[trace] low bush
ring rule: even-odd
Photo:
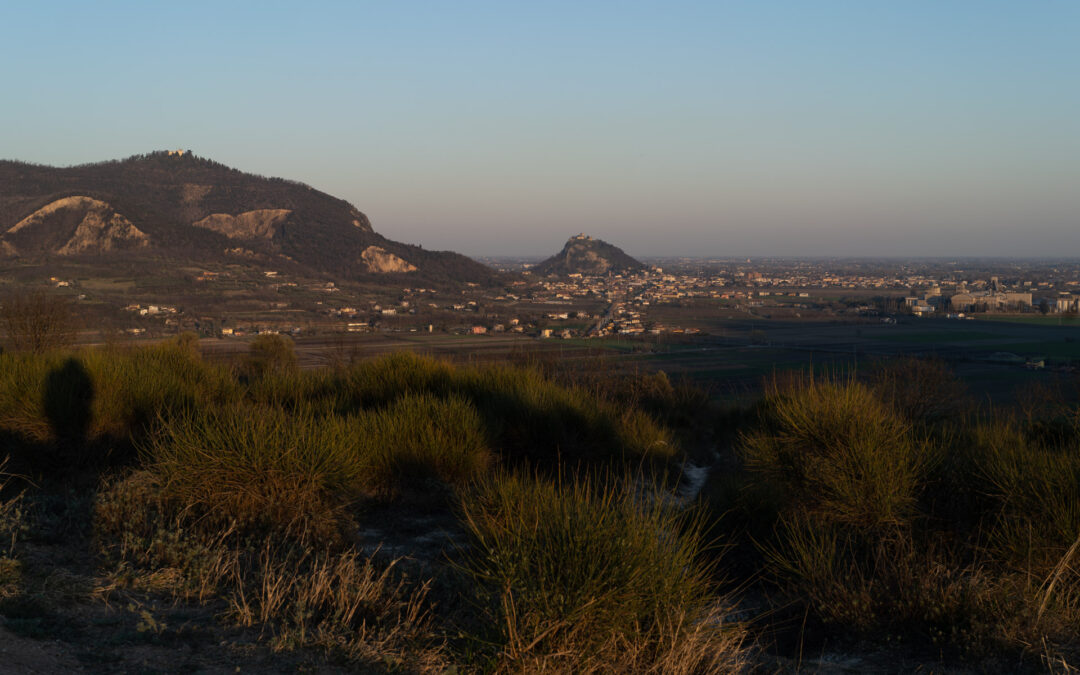
[[[584,465],[616,465],[625,463],[664,466],[681,456],[667,431],[635,407],[611,403],[581,388],[561,386],[537,370],[496,365],[461,367],[410,353],[401,353],[368,362],[355,363],[309,391],[309,401],[319,400],[318,405],[341,413],[384,408],[405,396],[424,394],[441,400],[456,397],[468,402],[480,415],[491,449],[505,462],[543,469]]]
[[[877,364],[871,369],[869,384],[879,399],[912,424],[932,424],[959,418],[969,405],[964,387],[945,362],[935,359],[913,358],[902,358]]]
[[[974,653],[995,643],[1001,591],[986,572],[941,547],[925,541],[917,543],[910,529],[898,527],[870,532],[854,530],[841,524],[791,517],[779,522],[774,543],[763,545],[769,572],[793,597],[801,598],[823,623],[839,627],[851,635],[871,636],[889,632],[916,636],[940,646],[948,644]]]
[[[581,388],[560,386],[536,371],[498,366],[489,366],[463,372],[455,385],[462,394],[472,400],[492,431],[493,442],[508,462],[535,468],[609,466],[630,464],[648,467],[664,467],[681,455],[668,433],[644,413],[631,407],[619,406],[601,399]]]
[[[294,349],[293,341],[287,336],[270,333],[264,333],[254,338],[249,346],[249,352],[241,366],[241,372],[249,378],[256,379],[270,373],[286,373],[295,372],[298,367],[298,361]]]

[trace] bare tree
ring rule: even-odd
[[[10,347],[17,351],[27,351],[38,353],[68,346],[74,341],[75,334],[73,317],[67,301],[64,297],[40,291],[13,293],[4,298],[0,311],[0,323],[5,329]]]

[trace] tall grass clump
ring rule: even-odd
[[[330,370],[301,371],[297,370],[266,371],[262,376],[247,381],[243,387],[244,397],[256,406],[282,407],[288,410],[306,409],[324,415],[344,415],[357,408],[350,405],[337,377]]]
[[[279,408],[236,405],[223,409],[197,409],[161,422],[162,428],[144,447],[145,462],[160,479],[166,498],[177,505],[177,509],[217,524],[235,521],[243,528],[262,528],[326,540],[337,540],[344,522],[343,507],[362,493],[365,479],[361,452],[362,428],[353,420],[337,417],[326,418],[306,412],[292,412]]]
[[[497,365],[462,367],[409,353],[401,353],[375,360],[353,364],[337,375],[334,406],[339,410],[370,410],[389,406],[401,398],[422,393],[439,399],[462,398],[475,408],[486,430],[491,449],[503,460],[513,464],[547,468],[559,465],[666,464],[680,455],[669,434],[648,415],[633,407],[611,403],[584,389],[560,385],[537,370]]]
[[[610,365],[598,359],[581,367],[575,362],[573,369],[560,374],[555,381],[585,389],[597,397],[627,409],[636,409],[645,412],[665,426],[690,430],[707,420],[710,405],[708,392],[703,388],[694,384],[685,377],[676,378],[674,383],[662,369],[653,373],[637,371],[626,374],[613,373]]]
[[[741,632],[723,622],[716,598],[709,592],[708,571],[699,558],[704,545],[699,522],[656,495],[642,490],[631,479],[616,482],[582,478],[564,483],[507,474],[482,483],[463,498],[461,509],[470,539],[460,567],[477,584],[482,622],[473,632],[475,657],[498,672],[699,672],[739,666]]]
[[[870,388],[854,380],[797,379],[784,388],[774,386],[763,405],[760,423],[740,437],[740,451],[744,466],[743,507],[767,530],[753,533],[768,576],[805,603],[817,619],[863,635],[902,626],[928,637],[964,641],[977,631],[968,620],[981,620],[987,610],[976,575],[965,569],[956,553],[921,529],[921,500],[931,472],[941,464],[939,443],[913,433],[906,418],[880,400]]]
[[[561,386],[537,371],[503,366],[489,366],[462,372],[458,385],[463,394],[472,399],[487,422],[507,459],[535,466],[549,467],[560,463],[573,466],[625,464],[642,465],[656,464],[662,466],[680,455],[669,434],[646,414],[636,408],[619,406],[599,398],[582,388]]]
[[[1080,536],[1080,443],[1073,441],[1062,444],[1046,444],[1035,441],[1014,423],[981,424],[975,431],[974,473],[984,491],[996,504],[998,511],[991,535],[991,543],[999,554],[1008,562],[1042,571],[1052,568]]]
[[[739,450],[752,481],[767,484],[773,493],[783,496],[783,511],[806,514],[818,520],[862,527],[895,525],[907,522],[916,505],[921,474],[931,456],[926,445],[914,440],[905,422],[866,387],[854,381],[839,382],[810,378],[785,390],[774,388],[764,406],[764,421],[742,437]]]
[[[157,420],[193,406],[214,406],[237,397],[237,388],[226,370],[202,363],[197,352],[177,344],[168,343],[124,351],[113,349],[38,354],[0,354],[0,431],[12,438],[13,462],[34,470],[64,471],[132,459],[132,446],[149,433]]]
[[[395,496],[404,491],[428,491],[439,486],[462,486],[478,478],[489,468],[493,459],[488,449],[483,424],[476,410],[469,402],[458,396],[440,399],[430,394],[408,394],[388,407],[364,416],[364,463],[367,473],[363,481],[372,489],[385,496]]]
[[[792,515],[778,522],[773,540],[762,544],[767,573],[805,606],[816,620],[843,630],[846,635],[870,637],[884,633],[901,634],[973,654],[998,642],[997,625],[1003,593],[992,576],[958,552],[905,526],[869,530]]]
[[[1027,613],[1034,618],[1033,633],[1063,631],[1074,635],[1080,633],[1080,443],[1074,433],[1065,434],[1052,441],[1038,429],[1026,428],[1013,422],[998,422],[978,426],[975,430],[973,472],[991,503],[985,538],[990,552],[1018,579]]]
[[[236,384],[227,369],[203,362],[197,350],[192,348],[189,340],[184,339],[125,351],[105,350],[88,350],[80,355],[94,388],[93,427],[95,434],[138,440],[150,432],[160,418],[166,418],[197,407],[218,407],[237,399],[239,394]]]
[[[62,354],[39,355],[27,353],[1,352],[0,357],[0,427],[7,433],[17,435],[26,441],[44,443],[52,440],[52,430],[44,410],[44,400],[45,382],[48,374],[61,368],[65,358]]]
[[[458,371],[451,364],[408,352],[399,352],[374,360],[354,363],[340,372],[338,386],[353,407],[367,409],[389,405],[398,398],[411,394],[429,393],[438,396],[444,396],[452,391],[451,383]]]
[[[326,414],[320,410],[240,403],[221,409],[198,409],[161,421],[161,429],[143,449],[147,465],[159,476],[166,497],[175,501],[180,509],[217,522],[237,521],[243,527],[269,527],[277,531],[316,534],[320,538],[331,537],[347,521],[345,507],[366,497],[395,498],[405,491],[439,494],[442,486],[462,486],[479,477],[491,464],[483,427],[475,410],[461,398],[438,399],[428,394],[405,396],[387,408],[347,416]]]
[[[992,583],[982,599],[996,606],[992,613],[993,633],[1001,643],[1029,650],[1034,646],[1066,654],[1072,662],[1080,655],[1080,565],[1080,435],[1071,418],[1074,410],[1058,402],[1037,414],[1025,409],[1022,416],[1000,411],[994,416],[969,417],[951,438],[948,457],[934,471],[935,491],[957,495],[953,504],[939,498],[931,515],[949,535],[967,549],[969,571]]]

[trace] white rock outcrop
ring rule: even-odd
[[[218,232],[232,239],[270,239],[276,234],[278,226],[285,221],[292,212],[288,209],[262,209],[244,212],[237,215],[223,214],[213,214],[193,223],[194,226]]]
[[[7,231],[7,235],[18,234],[40,226],[48,220],[64,211],[75,211],[77,215],[81,212],[81,219],[72,237],[54,252],[61,255],[71,255],[83,253],[105,252],[120,248],[142,247],[149,245],[149,237],[106,202],[85,196],[71,196],[51,202],[20,221]],[[13,256],[16,252],[14,246],[9,242],[0,247],[5,254]]]
[[[369,246],[362,253],[360,258],[370,272],[377,273],[404,273],[416,271],[416,267],[402,258],[377,246]]]

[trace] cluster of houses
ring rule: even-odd
[[[940,286],[934,285],[919,295],[906,297],[904,302],[916,316],[924,316],[940,311],[952,316],[964,312],[981,311],[1001,312],[1006,311],[1028,311],[1034,306],[1033,294],[1030,285],[1022,289],[1010,289],[1001,284],[996,277],[992,277],[989,284],[979,284],[973,289],[963,282],[957,284],[952,294],[944,295]],[[1075,311],[1077,307],[1077,296],[1065,293],[1056,298],[1056,302],[1046,302],[1047,310],[1060,312]]]
[[[174,315],[178,313],[178,308],[174,306],[152,304],[144,306],[139,304],[128,304],[123,310],[134,313],[140,316]]]
[[[1018,281],[1023,271],[1002,282],[997,278],[968,273],[965,281],[957,268],[925,266],[801,261],[765,261],[756,265],[748,261],[708,265],[680,264],[677,275],[656,266],[631,273],[518,279],[497,291],[470,285],[452,291],[405,287],[396,300],[366,300],[348,295],[332,305],[330,298],[314,302],[324,319],[315,328],[353,332],[380,330],[446,330],[480,335],[490,333],[522,333],[544,338],[697,332],[690,328],[660,323],[654,308],[670,304],[688,308],[711,306],[751,311],[759,307],[781,307],[796,311],[809,308],[835,313],[837,296],[866,304],[850,311],[876,311],[881,297],[895,303],[900,297],[913,314],[921,316],[958,316],[983,311],[1031,311],[1035,306],[1046,312],[1080,312],[1080,281],[1074,268],[1054,268]],[[166,323],[180,321],[178,307],[159,304],[131,304],[125,309],[140,316],[164,318]],[[297,300],[267,303],[268,317],[279,316],[278,311],[301,312],[304,294],[296,293]],[[260,287],[282,291],[299,286],[272,269],[259,274],[271,283]],[[340,292],[334,281],[301,281],[302,291],[336,294]],[[195,280],[210,283],[231,277],[229,272],[204,271]],[[247,333],[235,324],[232,330],[219,327],[214,333],[225,336]],[[53,285],[62,286],[70,283],[53,277]]]

